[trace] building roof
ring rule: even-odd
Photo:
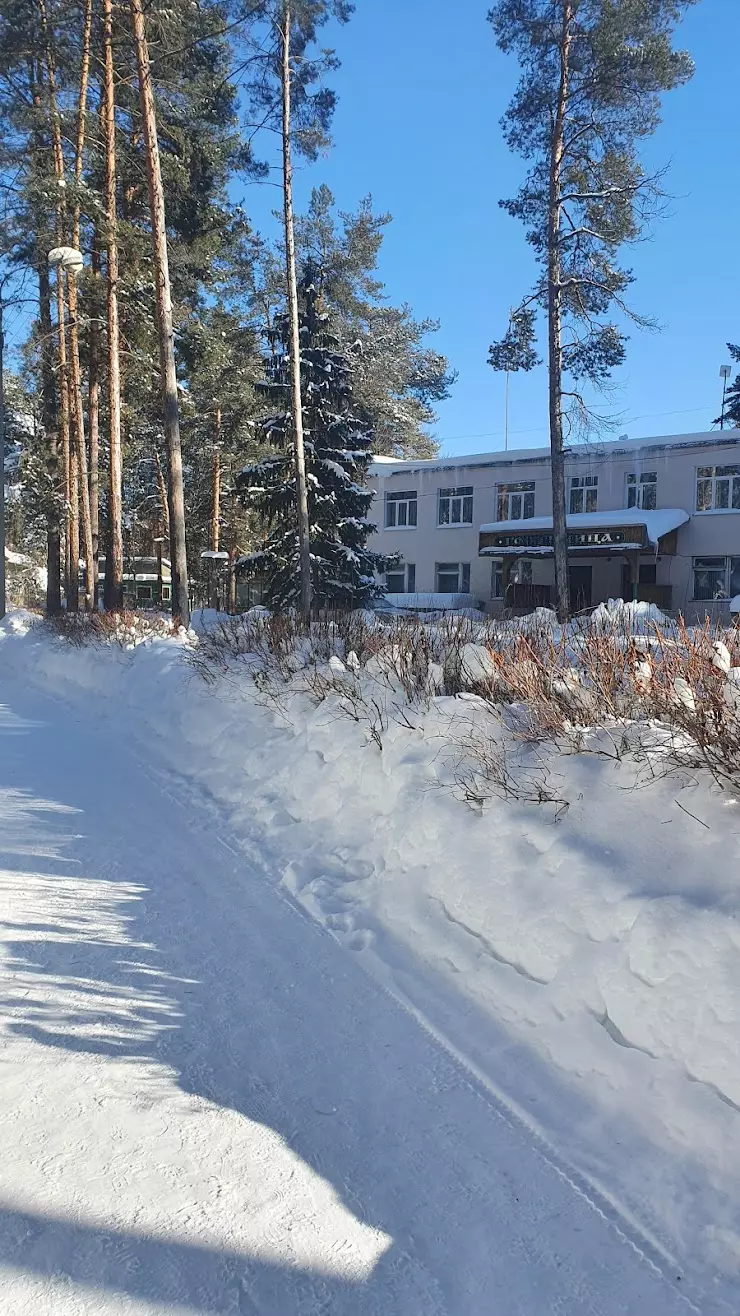
[[[665,509],[646,511],[635,508],[566,515],[566,526],[568,530],[579,531],[640,526],[645,526],[647,540],[657,547],[659,539],[687,522],[690,518],[688,513],[682,509]],[[516,521],[501,521],[480,525],[480,533],[494,533],[531,534],[541,531],[551,533],[553,528],[553,517],[540,516]]]
[[[426,459],[400,460],[387,457],[375,457],[369,469],[369,475],[375,477],[476,466],[492,466],[499,467],[549,461],[551,449],[547,447],[514,449]],[[566,449],[566,458],[615,458],[621,455],[648,450],[655,451],[694,448],[704,446],[726,447],[740,446],[740,429],[634,439],[623,438],[578,444]]]

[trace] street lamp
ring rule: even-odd
[[[69,246],[61,246],[53,249],[48,253],[48,264],[52,267],[63,269],[75,275],[82,271],[84,264],[82,253],[76,248]]]
[[[726,391],[727,385],[727,381],[731,374],[731,367],[728,365],[721,365],[719,373],[720,377],[723,381],[722,401],[722,405],[720,421],[720,428],[724,429]]]

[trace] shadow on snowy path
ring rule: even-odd
[[[4,1286],[2,1274],[16,1268],[45,1286],[43,1292],[52,1299],[72,1282],[78,1291],[89,1291],[94,1305],[96,1291],[124,1295],[163,1311],[173,1307],[202,1316],[259,1316],[266,1311],[286,1316],[341,1311],[362,1314],[387,1310],[374,1303],[374,1286],[356,1286],[331,1277],[289,1269],[237,1253],[166,1238],[158,1238],[5,1207],[0,1202],[0,1293]],[[50,1310],[45,1304],[28,1308],[40,1314]],[[389,1286],[384,1280],[384,1294],[393,1299]],[[386,1309],[401,1314],[404,1308],[391,1306]]]
[[[65,1221],[59,1211],[6,1211],[0,1223],[0,1260],[7,1267],[103,1288],[193,1311],[284,1316],[375,1313],[379,1316],[466,1316],[600,1312],[600,1316],[647,1309],[659,1316],[685,1309],[674,1294],[539,1155],[524,1129],[504,1119],[444,1050],[325,933],[219,842],[209,813],[183,809],[157,790],[125,748],[115,747],[117,790],[102,769],[105,739],[49,704],[50,723],[0,743],[0,792],[7,781],[25,793],[13,845],[55,861],[8,875],[1,933],[11,978],[0,999],[0,1022],[7,1035],[64,1052],[156,1067],[152,1100],[165,1099],[174,1082],[184,1092],[273,1130],[294,1154],[332,1188],[354,1219],[393,1241],[361,1284],[252,1260],[243,1253]],[[479,1015],[480,1045],[511,1052],[510,1042],[490,1018]],[[77,810],[78,836],[68,832],[69,809]],[[33,800],[65,800],[34,812]],[[476,1011],[467,1005],[472,1032]]]

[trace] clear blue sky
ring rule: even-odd
[[[449,400],[442,404],[436,433],[447,455],[503,447],[504,381],[485,364],[489,342],[504,331],[508,310],[531,284],[535,268],[520,225],[498,208],[498,200],[516,190],[525,165],[505,149],[499,125],[517,75],[515,60],[498,53],[486,18],[486,0],[359,0],[351,23],[330,33],[343,67],[332,79],[339,98],[331,155],[299,174],[298,203],[322,180],[331,187],[341,208],[351,208],[370,191],[376,208],[394,214],[381,255],[380,272],[393,302],[408,301],[416,314],[441,320],[437,344],[460,374]],[[631,299],[638,309],[661,319],[662,333],[634,331],[609,409],[623,417],[617,432],[637,436],[707,429],[719,410],[719,366],[727,359],[726,340],[740,341],[740,187],[738,183],[738,50],[740,46],[740,0],[699,0],[679,29],[680,44],[691,52],[697,68],[691,84],[665,97],[663,125],[645,147],[646,166],[671,165],[666,185],[673,197],[670,216],[656,224],[652,240],[625,254],[637,277]],[[510,396],[510,447],[547,443],[546,376],[542,366],[530,375],[512,376]],[[247,208],[259,228],[279,199],[275,190],[251,186],[244,197]]]

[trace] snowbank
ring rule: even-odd
[[[524,755],[525,769],[546,782],[553,802],[537,808],[495,799],[471,810],[451,789],[460,763],[487,728],[485,706],[474,696],[432,698],[428,709],[409,709],[407,723],[343,715],[341,688],[318,704],[287,690],[280,708],[259,692],[243,666],[231,665],[207,688],[184,660],[193,638],[155,639],[131,648],[71,647],[13,619],[0,628],[0,663],[49,690],[97,706],[116,735],[133,735],[148,758],[166,763],[181,792],[213,799],[265,872],[357,955],[515,1114],[539,1132],[547,1155],[563,1161],[666,1256],[677,1257],[710,1310],[737,1307],[736,1275],[740,1259],[740,821],[737,801],[705,780],[663,778],[638,791],[630,762],[503,744],[504,756]],[[463,664],[477,673],[491,669],[486,649],[472,645],[464,651]],[[326,667],[352,687],[352,672]]]

